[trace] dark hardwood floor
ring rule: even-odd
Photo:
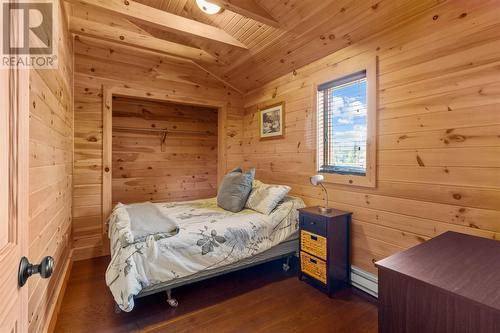
[[[115,314],[113,310],[112,296],[104,281],[104,274],[110,257],[103,257],[74,263],[56,326],[56,332],[234,332],[242,333],[247,332],[337,332],[377,332],[377,315],[376,300],[353,288],[341,292],[334,298],[329,298],[324,294],[305,283],[298,280],[296,276],[296,262],[288,273],[282,272],[280,261],[268,263],[173,290],[173,295],[180,303],[177,309],[170,308],[166,303],[166,295],[162,293],[138,299],[132,312]]]

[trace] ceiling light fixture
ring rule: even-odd
[[[204,0],[196,0],[196,3],[199,8],[205,13],[211,15],[219,13],[221,11],[221,7]]]

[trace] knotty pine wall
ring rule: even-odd
[[[129,203],[150,201],[183,201],[217,196],[217,131],[218,113],[217,109],[119,97],[115,97],[113,101],[112,176],[112,195],[113,205],[118,202]],[[172,130],[165,136],[160,132],[139,131],[143,129],[160,129]]]
[[[59,65],[57,69],[30,70],[30,124],[29,141],[30,145],[29,176],[29,253],[25,254],[32,263],[39,263],[43,257],[50,255],[54,258],[55,264],[54,271],[50,279],[42,279],[37,275],[30,278],[27,283],[29,296],[28,315],[30,332],[41,332],[49,319],[50,309],[56,300],[58,282],[63,276],[63,270],[69,258],[70,247],[73,158],[73,53],[72,39],[68,32],[66,13],[60,1],[59,16],[57,20],[59,33],[58,56]]]
[[[103,255],[109,253],[109,246],[105,243],[104,228],[102,218],[102,121],[102,87],[120,87],[140,91],[146,90],[144,97],[156,96],[181,98],[187,102],[203,100],[207,102],[226,103],[228,112],[224,126],[226,132],[224,153],[233,160],[241,160],[242,106],[242,96],[190,62],[140,51],[124,46],[91,40],[81,37],[75,41],[75,140],[73,202],[73,235],[74,259],[78,260]]]
[[[375,261],[422,242],[447,230],[451,230],[500,240],[500,8],[497,1],[450,1],[444,4],[363,41],[352,45],[273,81],[245,95],[245,108],[243,140],[244,167],[256,166],[256,178],[270,183],[289,184],[292,188],[292,194],[303,197],[307,204],[323,204],[321,190],[309,184],[309,177],[315,173],[315,124],[313,120],[313,81],[329,72],[333,73],[337,64],[365,55],[378,56],[379,73],[378,144],[377,159],[378,183],[375,189],[334,185],[327,185],[333,207],[353,212],[352,239],[352,264],[376,274]],[[286,134],[284,139],[271,141],[258,141],[257,107],[276,103],[286,101]]]

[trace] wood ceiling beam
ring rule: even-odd
[[[132,0],[66,0],[74,4],[81,5],[88,5],[107,10],[126,17],[140,20],[146,23],[171,32],[223,43],[237,48],[247,49],[246,46],[220,28],[189,19],[136,2]]]
[[[200,49],[172,42],[157,38],[150,35],[134,32],[120,28],[76,17],[72,17],[70,21],[70,31],[75,34],[110,40],[117,42],[157,51],[179,57],[205,62],[216,63],[218,60],[208,53]]]
[[[220,6],[228,10],[241,15],[245,16],[254,20],[274,27],[279,28],[280,26],[279,22],[275,19],[265,10],[253,0],[209,0],[209,2]]]

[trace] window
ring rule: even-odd
[[[351,184],[362,186],[375,186],[375,138],[375,96],[369,89],[375,87],[376,82],[375,75],[371,72],[375,67],[365,66],[350,71],[332,80],[317,86],[317,171],[325,176],[326,181]]]

